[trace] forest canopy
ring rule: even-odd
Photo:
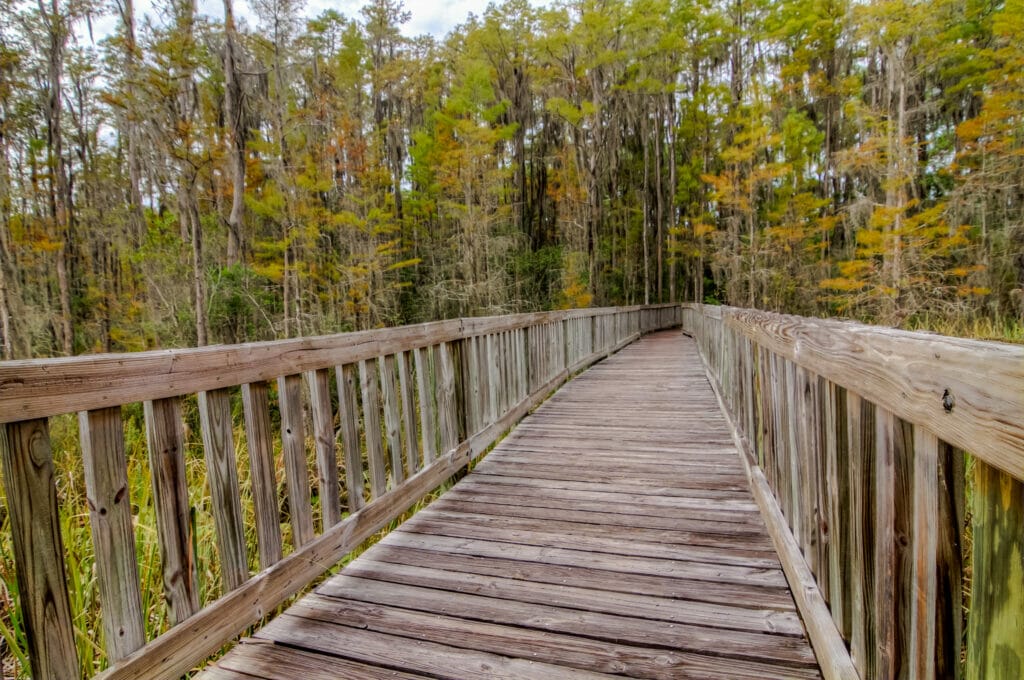
[[[223,17],[199,15],[195,0],[156,0],[153,11],[140,17],[131,0],[0,0],[0,344],[3,359],[281,338],[469,315],[594,305],[703,300],[813,315],[838,315],[897,325],[925,318],[1022,320],[1024,308],[1024,0],[559,0],[541,8],[522,0],[493,4],[442,39],[403,34],[410,10],[399,0],[372,0],[353,17],[330,10],[310,19],[298,0],[223,0]],[[103,39],[91,34],[95,19],[114,16],[117,30]]]

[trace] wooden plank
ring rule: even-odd
[[[1000,343],[946,337],[928,333],[900,331],[845,322],[794,317],[749,310],[726,309],[724,323],[778,353],[852,391],[909,422],[925,427],[940,439],[969,450],[980,459],[1024,479],[1024,422],[1017,416],[1024,411],[1024,347]],[[948,413],[943,405],[943,396],[948,389],[956,404]]]
[[[310,496],[309,475],[305,445],[305,429],[302,402],[302,381],[299,375],[278,377],[278,398],[281,418],[282,450],[288,495],[289,514],[291,523],[293,545],[298,548],[308,544],[314,538],[314,531]]]
[[[557,585],[571,584],[588,589],[637,594],[664,598],[739,606],[740,602],[754,602],[764,610],[795,611],[795,605],[787,589],[748,584],[733,584],[685,579],[655,574],[642,574],[592,568],[589,563],[567,565],[455,553],[438,546],[438,550],[402,547],[388,544],[376,544],[368,555],[381,562],[434,568],[448,571],[518,579],[524,581]],[[429,539],[413,536],[414,540],[425,546],[429,544]]]
[[[198,592],[191,529],[191,508],[189,504],[184,461],[184,435],[180,400],[175,397],[144,403],[148,452],[153,488],[153,501],[162,561],[164,592],[172,623],[179,625],[199,610]]]
[[[394,357],[390,356],[378,358],[378,364],[382,388],[385,436],[390,465],[389,466],[394,487],[401,484],[405,478],[401,439],[401,421],[394,363]]]
[[[219,668],[238,673],[251,674],[245,677],[257,677],[266,680],[294,680],[299,677],[305,680],[337,680],[342,677],[348,680],[417,680],[426,676],[411,674],[384,667],[374,666],[353,661],[332,655],[317,654],[298,649],[284,647],[249,638],[218,662]],[[205,680],[205,676],[201,675],[198,680]]]
[[[828,601],[836,625],[841,634],[848,639],[850,628],[850,605],[849,601],[850,559],[848,522],[849,492],[849,476],[846,417],[845,391],[832,383],[826,381],[824,387],[823,440],[824,444],[827,517]]]
[[[928,680],[935,678],[936,654],[937,572],[936,568],[938,536],[937,519],[939,515],[938,463],[939,445],[937,438],[922,428],[916,428],[914,434],[914,464],[912,513],[913,529],[913,556],[912,579],[914,596],[911,601],[908,670],[910,677]]]
[[[208,485],[211,493],[211,511],[215,525],[222,583],[225,591],[233,590],[249,577],[234,448],[231,415],[230,392],[227,388],[198,394],[198,401]]]
[[[362,391],[363,426],[366,445],[366,454],[370,475],[371,500],[381,497],[387,491],[387,474],[384,457],[380,416],[380,404],[377,371],[376,367],[363,360],[359,365],[360,382]]]
[[[511,542],[527,545],[562,547],[586,551],[627,555],[637,553],[652,557],[706,562],[711,564],[753,566],[772,569],[780,567],[773,552],[724,547],[718,544],[711,546],[687,542],[684,533],[676,536],[634,529],[638,540],[628,542],[628,530],[617,535],[609,527],[602,531],[588,531],[583,527],[568,527],[559,523],[508,517],[504,518],[467,516],[432,511],[420,513],[407,523],[406,530],[411,532]],[[688,545],[685,551],[678,549],[679,544]],[[507,528],[502,528],[502,519]],[[650,540],[652,536],[657,536],[656,540]]]
[[[581,510],[570,503],[556,500],[552,504],[560,504],[570,509],[565,509],[523,504],[525,499],[516,496],[480,495],[470,493],[462,494],[453,489],[432,504],[432,508],[440,511],[449,510],[465,514],[518,518],[549,519],[558,522],[572,523],[572,528],[580,528],[585,531],[614,531],[617,526],[640,530],[649,529],[674,532],[664,536],[672,543],[678,531],[682,540],[706,545],[731,544],[748,548],[772,550],[770,541],[763,532],[763,526],[739,523],[696,521],[676,516],[657,516]]]
[[[440,365],[440,370],[437,399],[442,455],[452,450],[458,442],[458,433],[455,391],[455,370],[451,347],[446,343],[441,343],[438,347],[438,358]]]
[[[897,566],[895,518],[896,512],[896,430],[897,424],[895,416],[885,409],[878,409],[876,414],[874,519],[875,523],[875,539],[873,549],[875,587],[874,600],[870,603],[875,615],[875,676],[881,680],[894,679],[897,673],[897,647],[896,570]]]
[[[0,456],[12,537],[22,618],[27,640],[32,677],[42,680],[59,680],[80,676],[69,599],[65,578],[64,557],[48,423],[44,418],[0,426]]]
[[[430,347],[413,349],[420,418],[421,423],[424,464],[429,464],[437,457],[436,408],[434,397],[434,376],[431,357],[432,351]]]
[[[975,461],[973,503],[973,550],[971,607],[968,619],[966,676],[968,680],[1019,677],[1024,665],[1024,556],[1024,483],[989,465]]]
[[[399,386],[401,398],[404,445],[406,456],[406,470],[409,477],[415,474],[420,467],[419,437],[416,425],[416,414],[413,382],[410,378],[409,356],[404,351],[396,354],[398,368]]]
[[[935,669],[937,678],[951,678],[958,680],[962,677],[963,612],[965,608],[963,588],[964,584],[964,536],[966,520],[966,493],[964,453],[940,441],[938,474],[939,480],[939,495],[936,525],[938,533],[936,562],[937,596],[935,621],[936,637]]]
[[[643,594],[619,593],[564,584],[550,584],[375,561],[369,556],[353,563],[344,572],[316,589],[322,595],[426,610],[441,614],[480,617],[493,622],[526,625],[531,621],[548,620],[553,628],[570,613],[559,609],[568,609],[606,615],[588,617],[591,624],[605,623],[603,638],[623,640],[623,628],[631,628],[651,638],[667,622],[682,624],[679,628],[673,626],[673,637],[679,648],[697,651],[715,651],[732,656],[754,655],[804,664],[812,661],[799,617],[792,611],[782,612],[739,603],[734,606],[693,601],[673,600]],[[565,632],[582,633],[581,628],[569,628]]]
[[[282,541],[280,527],[280,512],[277,499],[277,482],[273,454],[269,408],[269,392],[266,382],[246,384],[242,386],[243,407],[247,445],[250,464],[251,488],[255,516],[260,568],[265,569],[280,560],[282,556]]]
[[[499,417],[501,380],[500,375],[500,342],[498,337],[493,334],[485,337],[486,347],[486,366],[488,393],[487,423],[492,423]]]
[[[467,376],[466,414],[468,431],[475,431],[483,426],[486,415],[485,406],[485,390],[480,389],[484,377],[481,373],[481,356],[483,351],[481,338],[472,337],[465,340],[465,344],[467,349],[465,357],[466,361],[465,371]]]
[[[95,559],[96,576],[99,588],[105,647],[109,660],[118,660],[145,644],[145,637],[127,471],[121,407],[79,413],[79,430],[82,448],[84,475]]]
[[[306,373],[306,381],[309,389],[316,457],[319,497],[323,524],[325,528],[338,523],[341,519],[340,492],[336,447],[336,436],[334,426],[334,413],[330,390],[330,373],[326,368]]]
[[[779,570],[733,565],[721,567],[702,562],[650,557],[638,557],[626,555],[491,540],[454,537],[432,534],[416,534],[412,532],[394,532],[381,541],[387,545],[425,549],[444,547],[446,552],[541,562],[566,566],[578,565],[582,559],[593,568],[639,574],[659,575],[691,580],[719,583],[744,584],[775,588],[786,588],[786,580]]]
[[[700,677],[731,671],[743,675],[753,666],[765,674],[779,673],[769,663],[783,645],[753,647],[759,640],[753,635],[720,635],[721,642],[714,655],[702,656],[689,653],[697,636],[714,630],[676,626],[670,631],[653,630],[650,639],[639,635],[633,624],[643,630],[645,621],[586,614],[552,608],[496,606],[479,597],[476,602],[485,602],[474,616],[487,617],[486,623],[452,616],[442,616],[401,606],[378,606],[355,599],[330,598],[314,596],[305,599],[289,611],[289,615],[327,623],[343,622],[348,626],[394,635],[414,635],[418,639],[461,647],[470,639],[479,651],[535,660],[559,666],[635,677],[662,678]],[[524,612],[555,611],[554,624],[542,631],[529,624],[537,620]],[[807,672],[805,657],[785,670],[791,678],[817,677],[816,671]],[[756,658],[754,648],[770,652],[768,657]],[[652,655],[650,647],[658,643],[662,648],[657,655]],[[587,637],[572,634],[582,628]],[[510,619],[514,625],[497,623]],[[806,654],[814,661],[808,647]]]
[[[356,385],[356,369],[351,363],[336,368],[336,375],[339,403],[342,441],[344,450],[346,486],[349,512],[355,512],[365,505],[363,476],[362,453],[358,432],[359,408]]]
[[[874,618],[874,510],[875,442],[874,407],[853,393],[847,393],[847,426],[849,446],[850,480],[850,520],[852,627],[850,638],[850,650],[856,666],[864,677],[874,677]]]
[[[330,653],[361,661],[400,667],[404,670],[449,678],[492,678],[496,680],[519,680],[526,678],[541,680],[555,680],[563,678],[605,678],[603,674],[577,670],[434,643],[378,633],[371,631],[286,615],[278,618],[257,634],[259,638],[273,637],[286,644]]]

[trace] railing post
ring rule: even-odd
[[[67,587],[52,455],[47,418],[5,424],[0,429],[0,454],[12,534],[20,601],[29,648],[32,676],[38,680],[62,680],[79,676],[79,670]]]

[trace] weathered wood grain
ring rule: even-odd
[[[65,579],[64,556],[48,422],[45,418],[0,426],[0,457],[11,529],[21,607],[33,677],[42,680],[60,680],[79,676],[78,662],[68,593]]]
[[[963,452],[940,441],[939,450],[939,498],[936,524],[938,533],[936,568],[937,576],[937,597],[935,623],[936,629],[936,652],[935,656],[936,678],[962,678],[962,668],[964,591],[964,552],[963,548],[967,511],[966,505],[965,456]]]
[[[442,454],[446,453],[454,448],[458,440],[458,415],[456,411],[455,384],[455,366],[452,354],[452,349],[448,343],[441,343],[437,349],[438,359],[440,366],[437,397],[438,417],[441,437],[440,441]]]
[[[895,525],[896,503],[896,417],[885,409],[878,409],[876,413],[874,512],[875,529],[872,556],[868,558],[874,560],[874,596],[869,605],[874,613],[875,629],[874,672],[880,680],[891,680],[896,677],[897,665],[896,576]]]
[[[381,497],[387,491],[387,474],[383,450],[377,369],[376,365],[362,360],[359,364],[360,383],[362,390],[363,428],[366,445],[366,455],[370,476],[371,500]]]
[[[319,498],[323,524],[325,528],[338,523],[341,519],[340,494],[334,423],[334,413],[330,390],[330,373],[327,368],[305,373],[309,391],[316,456]]]
[[[313,643],[315,649],[370,663],[398,665],[405,669],[438,677],[469,678],[493,678],[497,680],[519,680],[523,678],[542,680],[560,680],[564,678],[605,678],[603,674],[578,670],[484,652],[384,634],[373,631],[284,615],[256,635],[261,638],[274,637],[291,646]]]
[[[262,382],[242,385],[242,397],[247,445],[250,464],[251,488],[255,516],[260,568],[265,569],[280,560],[282,556],[282,540],[280,526],[280,512],[277,499],[277,482],[273,457],[273,445],[269,409],[269,392],[267,384]]]
[[[989,465],[975,462],[972,510],[973,549],[971,609],[968,621],[966,678],[970,680],[1019,677],[1024,667],[1024,537],[1024,483]]]
[[[936,665],[937,559],[939,504],[939,475],[938,468],[939,444],[936,437],[922,428],[916,428],[914,434],[914,458],[912,515],[913,527],[913,552],[912,571],[913,597],[910,604],[910,632],[908,656],[908,672],[911,677],[929,680],[936,677],[935,670]]]
[[[394,360],[394,356],[386,356],[378,359],[382,390],[385,436],[388,454],[389,466],[394,487],[400,484],[405,480],[405,470],[403,462],[401,435],[401,419]]]
[[[94,550],[96,558],[96,576],[99,587],[105,646],[109,659],[118,660],[143,645],[145,640],[139,578],[138,574],[128,481],[121,407],[79,413],[79,430],[82,447],[84,475]]]
[[[433,367],[431,358],[433,350],[429,347],[413,349],[419,410],[422,434],[423,456],[425,465],[431,462],[437,457],[437,441],[435,392]]]
[[[350,680],[418,680],[425,677],[361,663],[331,655],[317,654],[266,643],[249,637],[229,656],[219,662],[216,669],[236,673],[245,680],[256,677],[266,680],[294,680],[299,677],[305,680],[336,680],[340,677]],[[218,680],[218,676],[207,677],[208,669],[196,680]]]
[[[356,384],[356,369],[351,363],[336,368],[336,375],[339,403],[342,442],[344,450],[346,487],[349,512],[354,512],[365,506],[362,454],[358,428],[359,418],[358,411],[359,407]]]
[[[314,536],[310,489],[310,479],[305,446],[305,427],[302,402],[302,380],[300,375],[291,375],[278,378],[278,397],[281,421],[282,451],[288,495],[289,514],[292,530],[293,545],[298,548],[310,542]]]
[[[215,525],[222,582],[225,590],[233,590],[248,578],[245,537],[242,522],[240,498],[234,452],[231,415],[230,392],[226,389],[199,393],[198,400],[208,484],[211,495],[211,510]]]
[[[164,592],[171,620],[175,624],[180,624],[193,615],[199,608],[195,558],[193,548],[190,517],[191,513],[186,482],[184,459],[184,435],[180,401],[177,397],[144,403],[148,450],[158,537],[160,544]]]
[[[414,386],[410,376],[409,355],[405,352],[396,353],[402,414],[402,426],[407,475],[411,476],[417,472],[420,467],[419,437],[416,425],[416,415],[414,391]]]

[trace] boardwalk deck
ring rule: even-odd
[[[776,554],[747,485],[742,465],[693,343],[675,331],[647,336],[570,382],[518,426],[464,480],[204,672],[209,680],[258,678],[561,678],[611,675],[651,678],[814,678],[821,677]]]

